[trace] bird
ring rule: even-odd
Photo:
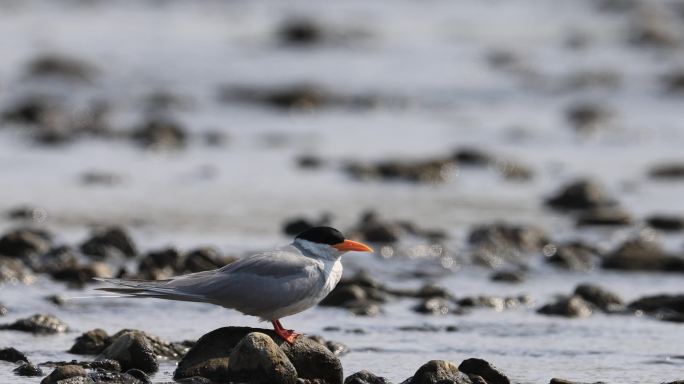
[[[316,305],[332,291],[341,279],[343,269],[340,259],[343,254],[350,251],[373,252],[372,248],[365,244],[345,238],[341,232],[331,227],[320,226],[308,229],[298,234],[290,244],[251,255],[217,269],[182,275],[163,280],[149,280],[106,278],[98,278],[99,281],[116,286],[96,289],[117,294],[121,297],[148,298],[209,303],[238,311],[244,314],[258,317],[263,321],[270,321],[276,334],[290,345],[301,335],[282,326],[280,319],[306,310]]]

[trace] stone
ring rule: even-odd
[[[43,371],[37,366],[29,362],[25,362],[13,370],[14,373],[19,376],[34,377],[38,377],[43,376]]]
[[[450,302],[442,298],[435,297],[426,299],[417,305],[413,307],[413,311],[419,313],[425,314],[440,315],[444,315],[448,314],[451,310],[451,306]]]
[[[362,370],[353,374],[349,376],[344,380],[344,384],[391,384],[386,378],[377,376],[370,372],[366,370]]]
[[[442,360],[431,360],[419,368],[407,384],[436,384],[440,383],[463,384],[471,384],[471,381],[467,375],[459,371],[455,364]]]
[[[251,383],[268,383],[295,384],[297,377],[297,372],[292,364],[284,353],[278,346],[269,336],[262,333],[254,332],[246,335],[232,350],[229,357],[228,370],[231,381],[247,381]]]
[[[294,366],[300,378],[313,380],[320,379],[330,384],[341,384],[343,380],[342,367],[338,358],[323,345],[305,336],[298,337],[293,345],[288,344],[277,336],[274,331],[270,330],[245,327],[223,327],[215,330],[201,337],[197,342],[180,361],[174,375],[175,380],[201,376],[219,382],[229,380],[229,359],[232,349],[249,333],[258,332],[268,335],[279,347]]]
[[[28,362],[29,361],[25,354],[12,347],[0,349],[0,360],[7,361],[12,363],[22,361]]]
[[[178,123],[170,120],[156,118],[148,121],[133,130],[131,137],[142,146],[147,148],[156,149],[178,149],[184,147],[187,142],[187,134],[185,128]]]
[[[0,330],[12,330],[32,333],[37,334],[49,334],[62,333],[68,331],[68,326],[56,317],[51,315],[41,314],[37,314],[27,318],[18,320],[13,323],[9,324],[0,325]]]
[[[560,188],[560,190],[550,197],[546,199],[546,205],[554,209],[561,210],[584,210],[600,208],[612,207],[616,205],[615,201],[612,198],[608,197],[602,187],[592,181],[585,179],[580,179],[564,186]]]
[[[113,342],[97,358],[97,360],[108,359],[116,360],[120,363],[123,370],[134,369],[139,369],[144,372],[153,373],[157,371],[159,367],[156,355],[151,344],[142,332],[136,331],[127,331],[115,338],[113,336]]]
[[[622,226],[631,225],[633,222],[631,215],[625,211],[613,208],[605,208],[601,209],[593,209],[580,213],[575,224],[578,226]]]
[[[680,231],[684,230],[684,217],[677,216],[661,215],[654,215],[646,218],[646,223],[651,227],[659,230],[666,231]]]
[[[487,384],[510,384],[510,380],[502,372],[485,360],[476,358],[470,358],[465,360],[459,365],[458,370],[469,375],[475,375],[479,376],[485,380]]]
[[[653,271],[680,272],[684,272],[684,258],[674,255],[670,255],[666,253],[660,244],[655,241],[638,237],[624,242],[604,258],[602,263],[602,267],[607,269],[626,270]]]
[[[7,233],[0,238],[0,255],[18,258],[27,257],[33,255],[41,255],[49,250],[50,246],[50,237],[45,232],[27,229],[16,229]]]
[[[41,381],[41,384],[62,384],[60,381],[74,377],[87,377],[87,372],[83,367],[76,365],[64,365],[56,368],[46,377]]]
[[[555,302],[547,304],[538,309],[537,313],[554,316],[560,316],[574,318],[589,317],[593,311],[592,305],[580,297],[578,296],[562,297]]]
[[[69,349],[69,353],[83,355],[96,355],[101,353],[111,344],[111,340],[108,334],[103,329],[95,329],[84,333],[76,339],[74,345]]]
[[[96,258],[103,259],[107,258],[112,255],[112,252],[119,253],[127,257],[134,257],[137,253],[137,249],[131,238],[123,228],[115,227],[109,227],[97,230],[80,246],[80,250],[85,254]]]
[[[523,272],[515,271],[504,270],[502,271],[498,271],[494,273],[490,276],[490,280],[496,282],[511,283],[515,284],[524,282],[525,278]]]
[[[574,294],[582,298],[595,306],[601,310],[607,312],[614,312],[624,308],[624,301],[617,295],[599,286],[591,284],[580,284],[575,289]]]

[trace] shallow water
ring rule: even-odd
[[[651,181],[645,174],[655,162],[682,159],[681,97],[665,95],[656,80],[662,71],[684,62],[681,48],[663,53],[626,44],[629,16],[597,12],[593,1],[463,1],[459,2],[353,1],[332,5],[307,1],[288,2],[206,1],[201,2],[0,1],[0,106],[35,88],[64,95],[65,99],[102,98],[113,100],[112,122],[123,129],[143,119],[142,97],[155,89],[171,90],[191,99],[189,107],[172,113],[193,135],[186,150],[163,153],[144,151],[122,142],[87,139],[61,147],[36,147],[17,129],[0,129],[0,213],[20,204],[38,206],[48,213],[43,223],[65,243],[81,242],[94,222],[126,225],[143,251],[173,244],[183,249],[210,244],[230,254],[241,254],[289,241],[279,233],[281,224],[288,217],[332,212],[339,229],[349,228],[364,209],[373,208],[389,219],[410,219],[424,227],[446,229],[445,256],[459,259],[469,225],[497,220],[536,224],[546,228],[556,241],[584,237],[608,249],[641,229],[640,225],[614,230],[576,229],[570,219],[544,211],[540,201],[565,181],[584,175],[601,181],[637,219],[656,212],[683,214],[684,183]],[[430,358],[460,361],[471,356],[485,358],[520,383],[544,383],[552,377],[616,383],[661,382],[684,378],[684,332],[681,325],[641,318],[595,315],[588,319],[568,320],[539,316],[532,307],[506,311],[478,310],[463,316],[426,317],[412,313],[411,299],[389,303],[379,318],[354,317],[339,309],[317,308],[284,320],[284,325],[346,343],[353,351],[342,358],[346,375],[365,368],[399,383]],[[2,322],[42,312],[55,313],[74,329],[69,334],[39,337],[0,331],[0,345],[13,345],[37,362],[78,358],[64,353],[80,333],[99,326],[113,333],[123,328],[139,328],[169,340],[193,339],[221,325],[258,325],[257,320],[212,306],[156,301],[77,300],[59,309],[41,299],[54,292],[80,297],[89,291],[65,291],[65,286],[42,280],[31,286],[2,286],[0,301],[12,310]],[[578,282],[593,281],[615,291],[627,300],[652,293],[683,293],[684,283],[680,275],[560,272],[536,265],[525,284],[513,286],[491,283],[485,270],[460,264],[446,272],[437,259],[348,255],[347,272],[364,268],[390,286],[419,285],[423,281],[401,277],[403,272],[426,269],[447,275],[435,281],[457,295],[529,293],[538,307],[557,293],[569,293]],[[503,159],[529,165],[536,176],[529,182],[505,182],[494,167],[485,170],[457,169],[446,183],[434,185],[350,181],[339,169],[347,159],[419,158],[445,154],[462,145],[475,145]],[[404,100],[404,106],[389,105],[367,110],[325,109],[308,113],[292,113],[241,104],[222,104],[217,100],[218,86],[291,84],[301,82],[319,84],[341,93],[375,93]],[[27,60],[42,52],[63,52],[94,63],[101,73],[93,84],[63,86],[27,85],[20,69]],[[310,48],[286,48],[274,38],[274,30],[285,17],[307,15],[348,37]],[[608,102],[618,117],[594,135],[577,135],[563,118],[565,108],[576,100]],[[623,79],[617,88],[567,89],[564,79],[576,70],[615,70]],[[492,69],[485,58],[495,48],[519,53],[524,71]],[[123,175],[123,183],[112,186],[87,186],[80,182],[81,173],[94,170]],[[296,155],[314,153],[329,161],[327,168],[304,172],[295,166]],[[229,133],[227,147],[204,147],[197,135],[212,129]],[[458,326],[457,332],[405,332],[399,326],[425,324]],[[0,381],[8,383],[40,382],[11,375],[10,364],[0,363]],[[572,32],[589,36],[586,49],[569,49],[565,43]],[[682,252],[682,236],[662,235],[669,250]],[[413,238],[396,251],[402,256],[423,245]],[[346,329],[364,328],[365,334],[322,331],[331,324]],[[154,380],[168,380],[175,364],[168,361]],[[18,224],[2,219],[1,231]]]

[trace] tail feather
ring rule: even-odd
[[[95,280],[120,286],[121,287],[108,287],[96,288],[96,290],[125,295],[121,297],[158,298],[183,301],[205,301],[203,297],[189,293],[180,291],[176,287],[163,286],[174,279],[160,280],[148,280],[128,279],[106,278],[95,278]]]

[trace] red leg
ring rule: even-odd
[[[292,330],[285,330],[279,320],[273,320],[272,324],[277,335],[290,344],[294,344],[295,339],[300,335]]]

